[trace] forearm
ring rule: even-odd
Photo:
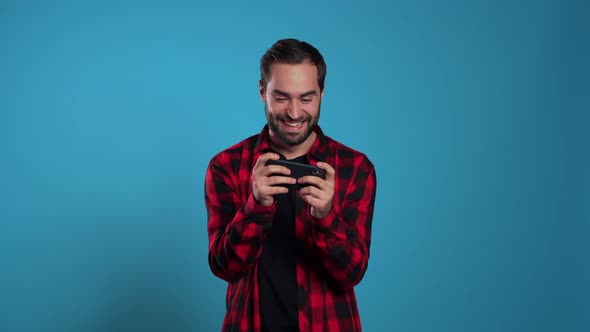
[[[224,213],[218,214],[222,209],[209,208],[209,264],[212,271],[215,275],[229,282],[237,280],[253,267],[261,253],[263,239],[271,228],[274,211],[274,206],[262,207],[255,203],[251,195],[244,207],[237,210],[225,227],[219,226],[224,224]]]
[[[362,279],[367,269],[369,257],[370,246],[368,238],[364,236],[359,236],[355,226],[351,224],[333,211],[326,217],[318,220],[310,216],[306,218],[311,224],[311,231],[310,244],[312,252],[320,261],[325,273],[343,289],[349,289],[357,285]],[[364,220],[361,224],[366,225],[371,220]]]
[[[368,159],[364,159],[356,168],[353,182],[348,185],[342,183],[342,187],[346,187],[346,193],[343,200],[335,202],[327,216],[323,218],[314,218],[308,209],[306,219],[311,225],[310,245],[313,251],[320,259],[326,273],[344,289],[352,288],[361,281],[367,269],[370,252],[372,222],[376,192],[376,173]]]

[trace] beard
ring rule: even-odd
[[[265,103],[265,112],[269,128],[279,139],[284,145],[292,147],[299,145],[306,141],[315,129],[319,120],[321,108],[321,102],[318,106],[318,112],[316,116],[312,117],[306,114],[296,119],[292,119],[285,113],[274,115],[270,112],[267,105]],[[307,129],[301,133],[295,134],[286,132],[281,129],[280,121],[303,121],[302,126],[307,125]]]

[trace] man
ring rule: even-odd
[[[371,236],[371,228],[376,190],[376,173],[373,165],[366,156],[326,136],[318,125],[326,71],[324,59],[317,49],[305,42],[291,39],[277,41],[263,56],[261,62],[260,96],[265,106],[267,122],[262,131],[215,155],[208,166],[205,182],[205,201],[208,212],[209,264],[213,274],[229,283],[226,298],[226,312],[222,330],[230,332],[337,331],[362,331],[353,287],[359,283],[367,270]],[[327,173],[325,179],[315,176],[291,177],[288,167],[265,164],[272,159],[284,159],[316,165]],[[297,190],[292,187],[297,183],[304,186]]]

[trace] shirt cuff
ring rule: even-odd
[[[333,205],[328,215],[323,218],[316,218],[311,215],[311,209],[307,209],[307,213],[309,217],[309,220],[311,220],[312,224],[321,229],[330,229],[336,218],[338,218],[337,214]]]
[[[264,206],[258,203],[252,194],[250,194],[246,202],[244,209],[244,213],[247,215],[272,215],[276,208],[276,200],[274,200],[272,205],[268,206]]]

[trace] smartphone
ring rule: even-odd
[[[308,164],[279,159],[279,160],[271,159],[267,161],[266,165],[280,165],[288,168],[291,170],[291,174],[289,176],[296,178],[296,179],[305,176],[317,176],[325,180],[326,178],[326,171],[316,166]],[[297,183],[291,186],[298,190],[305,186],[304,184]]]

